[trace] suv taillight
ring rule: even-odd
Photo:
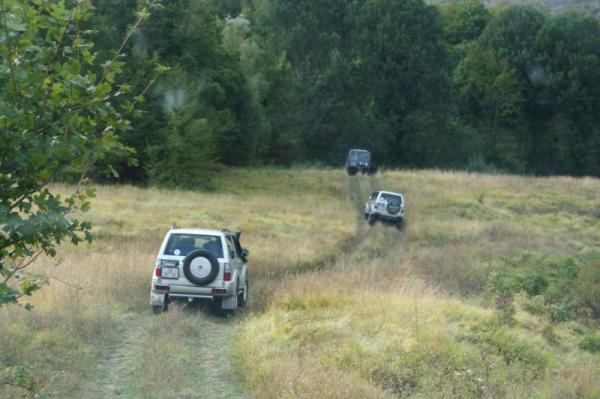
[[[158,277],[162,277],[162,269],[160,267],[156,267],[158,268],[155,268],[155,276]]]
[[[224,263],[224,267],[223,280],[226,281],[231,281],[232,276],[231,271],[230,264],[228,263]]]

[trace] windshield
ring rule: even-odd
[[[370,153],[367,151],[351,151],[349,155],[350,160],[365,161],[369,161],[370,159]]]
[[[380,199],[382,199],[388,202],[393,201],[398,201],[401,205],[402,203],[402,197],[398,195],[390,194],[386,193],[382,193],[380,197]]]
[[[199,235],[187,234],[172,234],[170,237],[164,252],[165,255],[185,256],[194,250],[201,249],[209,252],[218,258],[223,258],[223,251],[220,237],[218,236]]]

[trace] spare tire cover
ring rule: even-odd
[[[183,272],[186,278],[192,283],[198,285],[206,285],[211,283],[217,276],[219,272],[219,266],[218,259],[210,252],[203,250],[196,250],[189,253],[183,261]]]
[[[401,207],[401,206],[400,202],[396,200],[391,200],[387,205],[387,211],[391,214],[395,215],[396,214],[400,211]]]

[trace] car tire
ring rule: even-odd
[[[219,272],[219,264],[217,258],[211,253],[207,251],[203,250],[196,250],[189,253],[183,261],[183,272],[186,278],[192,283],[198,285],[206,285],[211,283],[217,276]],[[199,277],[193,274],[191,270],[191,265],[193,260],[202,257],[208,260],[211,269],[207,275],[203,277]]]
[[[236,292],[234,296],[236,303],[234,309],[223,309],[223,297],[214,297],[210,306],[211,313],[217,316],[221,317],[225,317],[232,316],[235,312],[235,310],[239,308],[239,297]],[[237,293],[237,286],[236,291]]]
[[[348,167],[350,168],[347,168],[347,174],[351,176],[352,176],[356,175],[358,171],[357,168],[352,167]]]
[[[377,218],[373,213],[369,214],[367,220],[369,225],[374,225],[376,223],[377,219]]]
[[[238,296],[238,307],[246,307],[248,301],[249,289],[249,282],[247,278],[246,279],[245,285],[243,293],[239,293]]]
[[[222,297],[214,297],[210,305],[210,309],[212,314],[219,316],[223,316],[222,301]]]
[[[403,218],[401,218],[397,220],[396,225],[397,229],[401,231],[404,230],[404,222]]]
[[[152,305],[152,308],[153,314],[157,315],[168,311],[169,304],[169,300],[168,297],[165,297],[163,305]]]

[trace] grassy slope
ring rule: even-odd
[[[579,276],[566,283],[578,288],[593,280],[598,295],[600,263],[600,182],[595,179],[494,177],[438,172],[388,172],[379,182],[363,178],[357,189],[364,195],[374,185],[405,192],[409,218],[403,235],[390,227],[378,226],[370,230],[355,250],[342,255],[324,272],[309,273],[280,286],[263,314],[254,315],[240,334],[239,352],[247,383],[257,397],[377,397],[400,396],[431,397],[599,397],[600,388],[593,380],[600,371],[598,356],[578,349],[585,338],[587,329],[574,321],[560,321],[555,312],[561,303],[553,290],[560,291],[564,282],[552,275],[541,275],[549,285],[539,295],[525,295],[518,284],[528,288],[529,278],[569,263],[577,265]],[[493,308],[494,299],[503,298],[488,287],[492,280],[514,285],[516,314],[508,319]],[[564,319],[586,319],[585,300],[596,301],[597,297],[573,299],[583,293],[576,290],[568,299],[578,304]]]
[[[595,299],[586,293],[600,292],[591,273],[598,272],[600,232],[600,181],[592,179],[495,177],[439,172],[387,172],[376,178],[348,178],[340,171],[231,170],[217,180],[214,194],[126,187],[100,187],[89,216],[95,224],[98,240],[90,247],[65,247],[61,252],[62,262],[48,272],[71,285],[54,280],[31,300],[37,306],[30,313],[17,308],[0,309],[0,366],[37,377],[42,392],[59,397],[240,397],[232,369],[237,368],[249,395],[256,397],[384,397],[397,395],[477,397],[524,396],[559,397],[600,395],[593,378],[600,373],[598,356],[578,347],[595,329],[580,322],[588,319]],[[155,254],[163,235],[173,222],[185,226],[230,227],[245,230],[243,244],[251,249],[252,307],[230,321],[217,320],[200,313],[174,309],[165,316],[152,317],[147,304],[148,286]],[[356,212],[371,190],[383,187],[406,193],[409,221],[404,232],[385,226],[367,227]],[[493,306],[497,293],[490,289],[490,281],[513,287],[528,287],[532,270],[548,283],[542,292],[515,295],[516,315],[508,322]],[[579,272],[566,283],[577,288],[592,284],[583,292],[569,292],[568,299],[579,305],[574,310],[560,301],[564,280],[553,271],[574,268]],[[206,347],[214,347],[218,356],[231,357],[224,342],[235,338],[235,362],[217,360],[206,368]],[[18,397],[24,391],[0,385],[0,397]],[[177,381],[177,389],[164,387],[163,380]],[[174,342],[166,351],[163,342]]]
[[[0,309],[0,382],[9,374],[27,383],[25,376],[35,376],[42,393],[57,397],[162,397],[167,398],[236,396],[234,388],[228,393],[211,390],[213,384],[198,384],[203,379],[211,379],[202,343],[216,348],[215,355],[227,355],[223,341],[236,327],[236,321],[226,324],[197,312],[185,312],[175,309],[166,316],[152,317],[148,303],[149,285],[155,257],[163,237],[172,224],[213,228],[242,228],[242,243],[252,249],[253,300],[258,303],[261,299],[262,286],[270,284],[269,275],[280,275],[309,268],[319,258],[331,253],[354,232],[354,225],[345,221],[352,210],[345,197],[345,181],[333,178],[337,172],[263,170],[249,172],[233,170],[220,176],[217,193],[202,193],[128,187],[99,187],[88,218],[94,222],[97,239],[91,246],[73,247],[67,244],[60,252],[60,265],[54,266],[53,260],[43,260],[38,266],[52,276],[49,285],[30,299],[35,306],[31,313],[16,307]],[[0,398],[20,397],[25,391],[0,384]],[[214,363],[227,379],[230,368],[226,359],[220,364]],[[163,379],[179,382],[176,389],[162,384]],[[167,351],[163,342],[173,342]]]

